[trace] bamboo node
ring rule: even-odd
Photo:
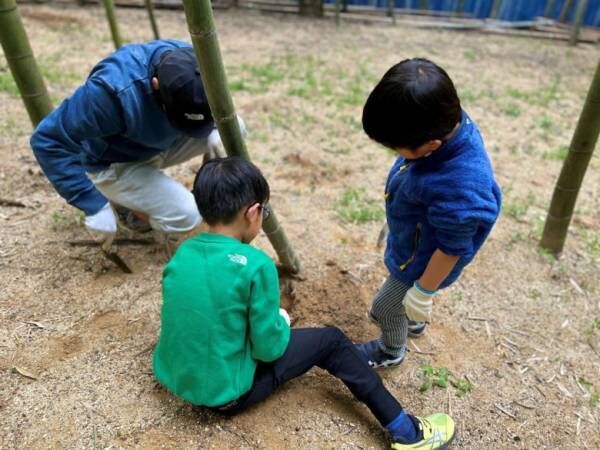
[[[27,98],[32,98],[39,97],[45,95],[43,92],[40,92],[36,93],[21,93],[22,97]]]
[[[234,112],[226,116],[218,118],[215,118],[215,121],[219,123],[224,123],[231,120],[236,118],[236,113]]]
[[[562,217],[551,215],[553,214],[548,213],[548,218],[551,218],[552,220],[559,221],[569,221],[571,220],[573,216],[572,214],[565,216],[560,216]]]
[[[216,31],[214,27],[210,29],[205,31],[195,32],[191,30],[189,30],[189,32],[192,37],[196,37],[200,39],[216,35]]]
[[[33,54],[30,52],[20,55],[12,56],[8,56],[8,54],[6,57],[7,61],[14,61],[31,57],[33,57]]]

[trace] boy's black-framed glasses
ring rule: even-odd
[[[260,208],[262,211],[263,216],[263,220],[265,220],[269,218],[272,212],[270,205],[266,204],[262,204],[261,203]]]
[[[259,210],[262,211],[263,219],[264,220],[265,220],[271,215],[272,211],[270,205],[266,204],[260,204],[259,202]],[[254,204],[247,208],[245,214],[247,214],[250,209]]]

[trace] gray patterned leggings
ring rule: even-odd
[[[375,321],[379,327],[382,333],[378,340],[383,351],[394,356],[399,356],[403,353],[407,338],[408,330],[408,321],[403,304],[403,300],[406,293],[410,286],[391,276],[389,276],[374,297],[370,312],[371,319]]]

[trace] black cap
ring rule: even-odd
[[[186,134],[195,137],[206,137],[215,126],[201,78],[194,52],[192,48],[180,48],[173,50],[165,51],[160,57],[156,72],[156,76],[159,82],[159,90],[158,97],[162,108],[172,126]]]

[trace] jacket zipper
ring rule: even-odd
[[[417,224],[414,236],[414,246],[413,251],[409,259],[399,266],[399,269],[403,271],[410,264],[414,261],[418,248],[420,242],[420,238],[422,225],[419,221]]]

